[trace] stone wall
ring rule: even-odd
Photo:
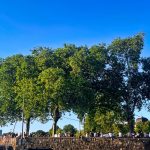
[[[49,148],[53,150],[150,150],[150,139],[148,138],[142,139],[141,137],[140,139],[136,138],[137,139],[129,138],[112,139],[108,138],[85,138],[85,137],[78,139],[80,138],[65,138],[67,137],[59,138],[53,138],[41,137],[33,138],[29,137],[31,138],[27,138],[25,142],[24,149],[38,149],[36,148],[44,149]],[[19,146],[17,146],[16,150],[20,150],[23,149]]]

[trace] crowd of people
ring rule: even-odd
[[[88,133],[88,131],[85,135],[85,137],[110,137],[110,138],[114,137],[123,138],[124,137],[125,138],[130,137],[137,138],[135,137],[140,138],[150,138],[150,133],[144,133],[140,131],[136,133],[135,132],[133,133],[122,134],[120,131],[117,136],[116,134],[109,132],[111,133],[102,134],[104,133],[94,132],[91,131],[91,132]]]
[[[104,134],[99,132],[95,132],[89,131],[91,132],[86,132],[85,134],[81,134],[80,132],[79,137],[83,136],[86,137],[92,137],[99,138],[97,137],[112,138],[114,137],[123,138],[131,137],[136,138],[150,138],[150,133],[144,133],[140,131],[136,133],[135,132],[133,133],[122,134],[120,131],[116,136],[116,134],[109,132],[111,133],[106,133]],[[7,139],[15,138],[19,139],[23,136],[23,138],[30,137],[76,137],[76,135],[69,133],[59,133],[52,136],[51,136],[48,134],[41,135],[39,134],[34,134],[32,133],[27,136],[25,133],[22,136],[21,132],[20,134],[10,133],[5,133],[0,137],[1,141],[3,139],[5,141],[9,140]]]

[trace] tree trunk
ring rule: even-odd
[[[127,123],[128,121],[129,131],[129,132],[131,136],[133,132],[134,134],[134,116],[135,115],[131,114],[129,116],[128,114]]]
[[[54,120],[53,127],[53,134],[52,134],[54,138],[55,133],[56,135],[57,127],[57,122],[58,121]]]
[[[57,127],[57,123],[61,116],[60,117],[59,107],[56,107],[53,114],[53,122],[54,120],[53,127],[53,131],[52,135],[54,138],[55,133],[56,135]]]
[[[26,136],[29,136],[30,124],[30,116],[26,121]]]

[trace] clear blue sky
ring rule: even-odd
[[[149,0],[92,0],[6,0],[1,0],[0,7],[0,57],[4,58],[11,55],[19,53],[25,54],[29,54],[31,49],[38,46],[46,46],[54,48],[58,47],[62,47],[64,43],[73,43],[79,45],[88,45],[97,44],[103,42],[110,43],[114,38],[119,37],[128,37],[140,32],[145,32],[145,44],[144,49],[142,53],[143,56],[150,56],[150,10],[149,8],[150,4]],[[142,115],[148,117],[150,120],[149,114],[143,109],[141,113],[136,112],[136,114],[140,116]],[[41,129],[48,130],[48,126],[41,127],[41,126],[34,125],[34,129]],[[70,123],[67,119],[64,121],[60,121],[60,126],[63,126],[66,122]],[[70,121],[78,128],[78,121]],[[4,127],[3,130],[7,130]],[[76,116],[72,116],[73,118]]]

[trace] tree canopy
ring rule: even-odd
[[[131,132],[133,132],[134,122],[134,113],[135,109],[140,110],[146,103],[146,107],[150,107],[148,103],[150,98],[150,57],[142,58],[141,53],[144,43],[144,38],[143,34],[138,34],[134,36],[122,39],[120,38],[116,39],[108,45],[104,44],[98,44],[90,47],[84,46],[78,46],[71,44],[64,44],[64,47],[55,49],[40,47],[33,49],[31,54],[26,56],[22,55],[16,55],[10,56],[4,59],[0,59],[0,117],[1,119],[0,124],[5,125],[22,119],[21,113],[24,112],[24,117],[27,127],[26,132],[29,133],[30,121],[35,120],[46,121],[53,118],[53,134],[56,134],[57,123],[64,112],[73,111],[81,121],[86,116],[93,119],[94,122],[102,128],[104,124],[103,115],[106,120],[115,120],[114,113],[119,115],[124,121],[127,121]]]

